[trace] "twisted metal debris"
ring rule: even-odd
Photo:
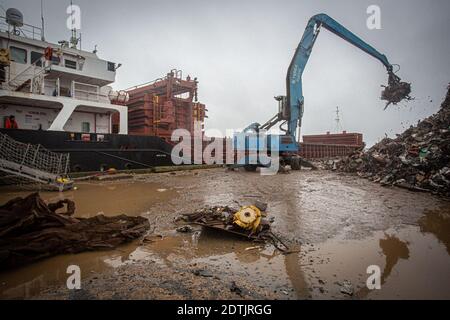
[[[181,215],[178,220],[183,220],[188,223],[197,225],[216,230],[223,231],[240,236],[241,236],[256,242],[270,242],[279,250],[285,254],[294,252],[278,237],[271,231],[271,222],[264,218],[267,216],[265,210],[266,205],[257,204],[254,206],[245,207],[238,209],[227,206],[216,206],[200,209],[192,213],[186,213]],[[236,223],[236,214],[244,211],[252,207],[256,207],[260,210],[262,219],[259,222],[257,226],[256,225],[249,228],[242,227],[241,223]]]
[[[403,100],[411,100],[410,94],[411,92],[411,84],[406,82],[401,82],[400,78],[391,71],[389,71],[388,86],[382,86],[385,88],[382,92],[381,97],[382,100],[386,100],[387,102],[384,110],[391,104],[395,105]]]
[[[385,138],[367,151],[359,150],[351,155],[340,160],[328,162],[326,166],[330,169],[348,172],[355,172],[362,177],[366,178],[384,185],[394,185],[416,191],[426,191],[445,196],[450,196],[450,83],[446,97],[437,113],[419,122],[416,126],[412,126],[394,139]]]

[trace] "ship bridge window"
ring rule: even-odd
[[[90,123],[88,122],[82,122],[81,131],[84,133],[89,133],[90,131]]]
[[[27,62],[27,51],[24,49],[11,46],[10,49],[11,61],[18,62],[16,63],[26,64]]]
[[[77,68],[77,64],[76,61],[71,60],[67,59],[64,60],[65,66],[67,68],[75,69]]]
[[[41,59],[43,55],[42,53],[31,51],[31,64],[34,64],[35,62],[35,65],[40,67],[42,66],[42,62]]]
[[[110,71],[114,72],[116,68],[115,67],[115,63],[113,62],[107,62],[107,70]]]

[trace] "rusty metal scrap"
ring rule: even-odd
[[[241,211],[239,209],[226,206],[216,206],[203,208],[192,213],[185,213],[177,220],[182,220],[188,223],[219,231],[222,231],[246,238],[256,242],[270,242],[279,250],[285,253],[289,253],[293,252],[284,242],[271,231],[271,222],[266,219],[267,215],[265,212],[266,204],[260,202],[253,205],[262,211],[261,212],[262,219],[260,221],[256,229],[247,229],[242,227],[235,223],[235,214]]]
[[[391,104],[395,105],[403,100],[411,100],[410,94],[411,92],[411,84],[406,82],[401,82],[399,77],[392,72],[389,72],[388,86],[383,86],[384,88],[381,95],[381,99],[387,101],[387,103],[384,109],[385,109]]]
[[[412,126],[394,139],[385,138],[366,151],[360,150],[347,157],[325,164],[330,169],[349,172],[355,172],[359,175],[384,185],[394,185],[416,191],[427,191],[446,196],[450,196],[450,84],[446,97],[437,113],[419,122],[416,126]]]

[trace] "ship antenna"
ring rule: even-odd
[[[41,40],[44,41],[45,41],[45,28],[44,19],[43,4],[43,0],[41,0],[41,28],[42,26],[41,31]]]
[[[336,109],[335,114],[336,112],[336,119],[335,117],[336,126],[335,128],[336,132],[340,132],[341,129],[342,131],[342,126],[340,121],[339,108],[337,105]]]
[[[72,46],[72,48],[77,48],[78,42],[81,40],[77,38],[77,32],[74,24],[73,11],[73,5],[72,0],[70,0],[71,14],[72,28],[71,33],[71,37],[70,42]]]

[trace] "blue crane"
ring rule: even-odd
[[[409,95],[411,91],[411,87],[409,83],[401,82],[399,77],[394,73],[392,64],[388,61],[387,57],[379,52],[374,48],[326,14],[318,14],[310,18],[303,35],[289,66],[286,78],[286,96],[279,96],[275,97],[279,105],[279,110],[277,114],[264,124],[254,123],[245,128],[242,134],[247,136],[246,143],[237,144],[237,149],[247,151],[251,149],[248,140],[248,135],[253,132],[257,133],[261,130],[268,130],[280,122],[280,130],[285,133],[282,135],[267,135],[267,142],[263,145],[267,145],[270,153],[271,140],[276,139],[278,143],[276,143],[282,164],[290,164],[293,170],[300,168],[300,160],[298,156],[299,146],[297,135],[298,128],[300,127],[304,109],[304,101],[302,83],[302,76],[316,40],[322,27],[326,29],[357,47],[378,60],[386,67],[388,74],[388,84],[383,91],[381,98],[387,101],[386,107],[390,104],[396,104],[404,99],[410,99]],[[245,166],[247,170],[255,170],[257,166],[261,166],[261,163],[252,164],[248,164],[248,158]],[[259,146],[264,144],[258,140],[252,145]]]

